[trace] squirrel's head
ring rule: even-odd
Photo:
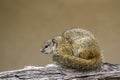
[[[52,54],[50,53],[54,54],[56,51],[57,44],[60,42],[61,38],[61,36],[58,36],[45,42],[40,50],[42,53],[47,54]]]

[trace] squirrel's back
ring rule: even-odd
[[[64,38],[65,39],[73,46],[73,51],[75,56],[80,57],[80,53],[82,55],[83,52],[87,53],[86,54],[91,52],[92,54],[93,52],[92,53],[93,50],[95,54],[96,53],[101,53],[101,50],[97,40],[96,39],[92,33],[86,30],[79,28],[75,28],[73,29],[72,29],[65,31],[62,35]]]
[[[62,35],[62,36],[72,42],[73,41],[79,40],[86,37],[94,38],[94,35],[90,32],[84,29],[78,28],[74,28],[72,29],[66,30]]]

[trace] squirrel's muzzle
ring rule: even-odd
[[[40,52],[44,53],[44,50],[42,49],[40,49]]]
[[[51,51],[43,49],[40,49],[40,53],[41,52],[44,54],[50,54],[51,52]]]

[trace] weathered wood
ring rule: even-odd
[[[97,71],[89,71],[85,72],[87,71],[82,72],[72,69],[68,69],[62,68],[59,66],[51,66],[39,67],[30,66],[26,67],[23,69],[16,70],[10,71],[0,72],[0,80],[120,80],[120,65],[118,64],[114,64],[104,63],[102,66],[101,70]]]

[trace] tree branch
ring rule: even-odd
[[[48,66],[42,67],[38,67],[30,66],[26,67],[23,69],[16,70],[10,71],[0,72],[0,80],[59,80],[57,79],[62,80],[120,80],[120,65],[118,64],[116,64],[104,63],[102,66],[101,70],[95,71],[87,71],[81,72],[74,69],[66,69],[61,67],[54,64],[49,64]]]

